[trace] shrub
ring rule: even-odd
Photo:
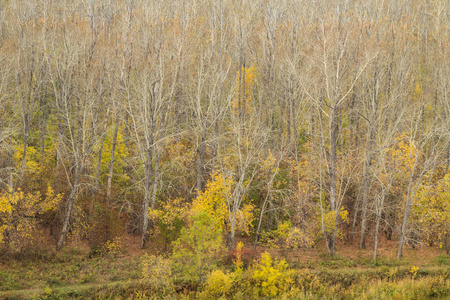
[[[145,282],[150,284],[153,288],[164,291],[164,293],[171,292],[174,290],[174,282],[172,272],[172,265],[170,259],[165,259],[159,256],[149,255],[144,255],[141,259],[141,264],[142,268],[141,273],[141,277]]]
[[[149,209],[148,213],[149,219],[154,225],[153,234],[161,236],[164,242],[169,244],[178,238],[181,230],[185,224],[186,217],[188,213],[188,208],[181,198],[177,198],[168,201],[164,205],[163,203],[159,209]]]
[[[220,298],[224,298],[229,294],[232,287],[234,281],[232,276],[225,273],[221,270],[213,270],[206,280],[204,287],[204,291],[201,294],[201,298],[216,299]]]
[[[243,270],[244,268],[249,266],[257,257],[258,256],[256,252],[253,247],[244,247],[243,243],[242,242],[238,242],[236,248],[228,252],[228,256],[226,259],[225,263],[228,264],[233,264],[235,267],[235,269],[239,268]]]
[[[105,246],[106,247],[118,239],[122,231],[122,223],[116,210],[110,205],[103,206],[98,203],[94,208],[92,217],[90,221],[84,216],[80,215],[77,223],[75,227],[79,227],[79,231],[85,231],[89,236],[89,242],[92,252],[105,252]],[[80,232],[74,235],[83,236],[84,232]],[[85,218],[85,222],[81,221]],[[82,228],[87,226],[89,228]]]
[[[222,232],[213,216],[200,212],[192,217],[192,225],[187,228],[183,228],[180,233],[180,237],[173,243],[174,247],[173,257],[175,270],[180,274],[199,281],[203,281],[206,274],[215,268],[218,255],[222,248]]]
[[[295,249],[304,247],[309,248],[314,245],[314,241],[306,232],[295,226],[289,221],[279,222],[277,229],[263,233],[262,237],[262,241],[266,243],[271,246],[278,246],[278,245],[282,248],[286,247]]]
[[[288,265],[284,259],[280,261],[273,259],[269,253],[266,252],[261,255],[261,261],[257,264],[253,273],[252,277],[257,283],[258,290],[256,292],[261,296],[275,297],[280,293],[287,291],[293,282],[294,271],[289,269]]]
[[[46,214],[55,211],[62,199],[62,194],[56,194],[50,185],[49,185],[45,194],[39,192],[31,193],[26,193],[20,189],[0,192],[0,249],[0,253],[5,253],[16,254],[28,252],[36,248],[36,245],[42,235],[42,230],[39,224],[40,219]]]

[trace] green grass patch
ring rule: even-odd
[[[238,277],[233,277],[234,266],[230,265],[217,266],[223,271],[219,275],[229,279],[226,289],[213,280],[203,282],[175,273],[167,278],[170,288],[157,286],[160,280],[152,281],[142,277],[143,253],[133,256],[112,257],[108,256],[94,256],[90,258],[88,253],[77,249],[69,249],[48,258],[40,260],[4,261],[0,266],[0,299],[216,299],[218,294],[227,299],[257,299],[263,295],[262,284],[253,276],[257,267],[256,262],[242,271]],[[306,261],[290,265],[283,286],[275,284],[277,292],[270,298],[279,299],[432,299],[450,298],[450,270],[448,266],[448,257],[444,255],[436,257],[432,265],[416,266],[409,262],[399,262],[381,258],[375,264],[372,260],[359,258],[354,259],[337,256],[332,257],[324,256],[318,261]],[[272,275],[267,274],[268,281]]]

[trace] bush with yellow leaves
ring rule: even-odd
[[[226,299],[229,295],[234,283],[234,274],[229,274],[225,273],[221,270],[215,270],[210,273],[204,285],[204,289],[200,296],[201,298],[206,299]]]
[[[345,223],[348,224],[349,220],[349,214],[348,210],[346,210],[344,206],[341,206],[339,212],[335,211],[321,212],[317,210],[316,219],[315,229],[314,231],[316,235],[316,239],[321,239],[324,233],[328,236],[331,236],[335,229],[336,223],[339,219],[339,224]],[[341,231],[338,226],[337,231],[337,238],[342,238],[343,235]],[[336,218],[337,212],[338,214],[338,218]]]
[[[228,233],[231,229],[230,220],[232,219],[233,209],[230,205],[230,200],[233,196],[233,189],[236,183],[231,176],[226,176],[219,172],[213,172],[211,180],[207,183],[205,191],[200,193],[200,194],[193,202],[191,211],[194,215],[200,212],[205,212],[212,216],[217,221],[221,228],[221,229]],[[248,199],[244,198],[244,202],[237,212],[236,230],[244,233],[249,234],[254,218],[253,212],[255,207],[249,203]]]
[[[286,247],[295,249],[304,247],[306,248],[313,247],[314,243],[313,239],[303,230],[295,226],[289,221],[281,222],[279,223],[277,229],[263,233],[262,237],[262,241],[266,243],[271,246],[279,247],[284,248]]]
[[[177,199],[172,199],[160,205],[159,209],[149,209],[148,214],[149,219],[154,225],[152,229],[155,236],[160,236],[165,244],[169,244],[178,238],[181,230],[186,224],[186,219],[189,213],[189,207],[184,200],[180,198],[175,198]]]
[[[446,173],[444,177],[429,185],[428,184],[419,188],[417,194],[416,199],[418,205],[413,206],[413,214],[411,217],[411,223],[420,229],[421,239],[429,245],[436,245],[446,250],[447,254],[450,254],[450,173]]]
[[[50,186],[48,186],[46,194],[42,196],[39,192],[33,193],[26,193],[19,189],[15,191],[6,191],[0,194],[0,246],[5,252],[14,253],[19,253],[27,250],[31,250],[37,237],[41,235],[38,234],[39,228],[39,220],[44,214],[50,211],[56,210],[62,198],[62,194],[56,194]]]
[[[174,278],[172,272],[172,265],[170,259],[167,259],[160,256],[148,255],[147,254],[141,257],[141,276],[142,280],[151,285],[155,289],[164,293],[170,293],[174,291]]]
[[[269,253],[266,252],[262,254],[260,262],[256,265],[252,275],[252,277],[256,282],[256,286],[255,293],[257,296],[270,297],[274,297],[286,291],[290,288],[294,281],[293,277],[294,275],[294,271],[290,269],[287,263],[284,259],[280,261],[273,259]]]
[[[120,237],[113,237],[115,238],[109,240],[104,244],[102,248],[104,253],[106,254],[106,253],[113,257],[119,256],[123,251],[124,247],[122,240]]]

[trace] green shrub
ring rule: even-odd
[[[174,251],[172,256],[174,263],[174,269],[181,275],[196,281],[202,282],[208,273],[215,269],[217,258],[222,249],[222,232],[215,219],[206,213],[198,213],[192,217],[192,225],[188,228],[183,228],[180,233],[180,236],[173,244]]]

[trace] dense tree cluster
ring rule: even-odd
[[[85,239],[98,248],[126,232],[141,235],[141,248],[148,243],[191,245],[190,236],[209,236],[199,229],[207,228],[217,241],[216,231],[223,233],[223,243],[233,250],[238,235],[248,235],[255,241],[290,247],[311,247],[323,238],[329,253],[335,254],[337,239],[359,239],[359,247],[374,246],[375,259],[379,234],[399,241],[399,259],[405,243],[423,241],[449,249],[450,221],[449,175],[450,153],[450,9],[446,0],[394,0],[380,1],[180,0],[130,0],[44,1],[19,0],[0,3],[0,247],[9,253],[26,251],[51,237],[59,250],[72,238]]]

